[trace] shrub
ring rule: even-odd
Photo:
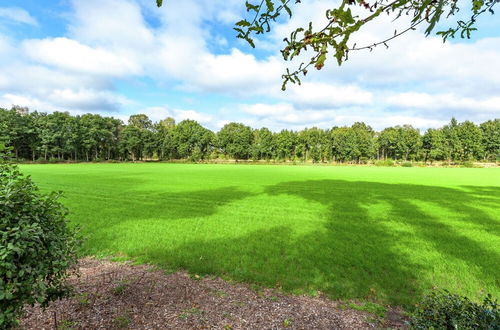
[[[473,162],[471,161],[464,161],[461,163],[461,167],[468,168],[474,168],[475,166]]]
[[[389,159],[385,160],[379,160],[375,161],[375,166],[387,166],[391,167],[394,166],[394,161]]]
[[[405,167],[413,167],[413,163],[411,162],[405,162],[400,166]]]
[[[24,305],[38,303],[44,305],[68,292],[64,284],[69,269],[76,264],[77,259],[76,254],[78,243],[74,229],[68,228],[66,219],[67,211],[58,200],[59,194],[42,195],[29,177],[23,176],[15,165],[9,164],[5,161],[5,154],[4,147],[0,144],[0,329],[11,327],[15,325]]]
[[[361,157],[360,156],[359,161],[358,163],[361,164],[368,164],[369,162],[369,158],[365,157]]]
[[[422,303],[418,305],[416,310],[413,314],[411,322],[412,328],[418,329],[500,329],[500,311],[497,302],[492,300],[492,296],[488,294],[481,305],[471,301],[466,297],[460,296],[444,290],[442,291],[434,291],[423,299]]]

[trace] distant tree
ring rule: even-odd
[[[203,127],[197,122],[193,120],[183,120],[177,125],[175,127],[173,131],[173,139],[177,154],[180,158],[196,160],[204,159],[209,153],[214,139],[214,133]]]
[[[496,160],[500,159],[500,119],[496,119],[494,120],[490,120],[481,124],[480,127],[482,131],[482,145],[484,152],[484,158],[490,160]]]
[[[378,136],[377,143],[378,141],[378,146],[380,150],[380,154],[383,159],[391,158],[395,159],[397,154],[396,153],[399,134],[397,129],[393,127],[383,129]]]
[[[390,127],[383,130],[379,135],[377,141],[380,149],[380,153],[384,159],[389,158],[406,160],[410,158],[416,158],[419,150],[422,144],[422,140],[419,131],[410,125],[404,125],[402,126]]]
[[[270,160],[273,156],[274,147],[273,134],[269,129],[265,128],[261,128],[253,131],[252,157],[253,159],[257,160],[259,159]]]
[[[455,118],[452,118],[449,124],[443,127],[443,131],[445,135],[448,146],[449,152],[449,161],[453,160],[457,160],[461,159],[462,153],[462,144],[459,137],[458,129],[459,123]]]
[[[457,129],[458,139],[460,141],[460,145],[459,160],[470,160],[479,159],[483,158],[484,153],[482,143],[483,138],[482,135],[482,130],[476,125],[470,121],[466,121],[459,124]]]
[[[357,136],[355,130],[350,127],[342,127],[338,128],[335,128],[330,131],[332,143],[332,154],[335,161],[340,162],[347,162],[358,161],[362,154],[357,140]]]
[[[172,117],[168,117],[155,124],[155,128],[157,144],[156,143],[158,158],[161,159],[170,159],[175,158],[175,147],[173,139],[173,131],[175,127],[175,121]]]
[[[402,126],[397,126],[398,138],[396,144],[396,150],[395,150],[397,157],[405,161],[411,158],[416,157],[422,143],[420,134],[418,129],[413,128],[411,125],[404,125]]]
[[[446,137],[442,129],[433,129],[431,128],[426,131],[422,139],[423,145],[423,149],[425,156],[426,161],[438,160],[442,160],[449,159],[450,151],[449,147],[446,140]]]
[[[283,130],[273,136],[273,140],[275,143],[275,153],[274,157],[278,160],[291,160],[295,158],[296,154],[296,150],[298,143],[298,134],[290,130]]]
[[[125,157],[125,159],[128,159],[130,154],[132,156],[132,160],[140,160],[143,158],[144,146],[143,133],[141,129],[133,125],[129,125],[123,129],[121,136],[122,137],[120,147],[121,152]]]
[[[253,139],[253,135],[252,130],[250,127],[240,123],[230,123],[225,125],[217,134],[217,138],[218,144],[221,149],[223,153],[237,160],[240,159],[248,159],[250,156]]]
[[[357,148],[360,152],[360,155],[358,161],[362,158],[367,159],[373,158],[375,152],[375,148],[374,139],[375,133],[371,127],[362,122],[356,122],[350,127],[354,132],[356,136],[356,140]]]
[[[148,118],[148,116],[144,114],[135,114],[137,115],[132,115],[129,117],[128,124],[129,126],[133,126],[137,128],[147,130],[152,129],[153,125],[152,121]]]
[[[174,128],[176,124],[175,119],[171,117],[168,117],[164,119],[159,121],[158,123],[159,127],[161,127],[165,129],[172,129]]]
[[[314,162],[324,161],[326,156],[325,152],[330,148],[324,146],[328,144],[329,140],[326,136],[326,132],[323,130],[316,127],[311,128],[302,130],[298,134],[298,139],[297,154],[305,160],[311,159]]]

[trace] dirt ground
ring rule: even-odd
[[[28,307],[21,322],[21,329],[117,329],[121,328],[138,329],[362,329],[385,328],[405,328],[405,322],[398,310],[389,310],[384,320],[365,312],[342,308],[342,304],[323,297],[314,297],[290,295],[272,289],[254,290],[249,285],[230,283],[219,278],[202,278],[182,272],[170,274],[147,265],[137,265],[85,258],[79,263],[80,276],[71,278],[70,283],[75,286],[75,296],[54,302],[45,311],[38,307]]]

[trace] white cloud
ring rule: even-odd
[[[153,32],[147,25],[142,15],[140,6],[135,1],[127,0],[90,0],[84,1],[72,0],[73,11],[70,17],[70,23],[68,27],[70,35],[73,39],[80,41],[91,46],[95,46],[106,47],[111,50],[124,49],[134,53],[140,53],[147,54],[154,42],[155,37]]]
[[[140,74],[141,70],[140,65],[129,58],[118,52],[114,52],[101,48],[93,48],[82,44],[74,40],[66,38],[53,38],[55,39],[28,40],[23,43],[24,52],[36,61],[66,70],[82,73],[100,76],[128,76]]]
[[[47,94],[43,93],[38,95],[33,93],[10,93],[0,94],[0,107],[7,108],[13,105],[20,105],[29,107],[33,110],[46,111],[67,111],[74,114],[89,112],[99,112],[105,114],[115,113],[120,110],[123,106],[131,103],[131,101],[123,97],[104,91],[100,91],[80,89],[73,90],[71,89],[52,89]]]
[[[147,115],[151,120],[155,121],[159,121],[168,117],[172,117],[178,122],[189,119],[190,120],[194,120],[202,124],[211,128],[215,126],[215,118],[211,115],[193,110],[177,109],[171,109],[167,107],[149,107],[141,110],[139,112]]]
[[[37,20],[30,15],[27,11],[21,8],[11,7],[2,7],[4,8],[0,8],[0,18],[8,19],[9,20],[20,23],[34,26],[38,26],[38,24]]]
[[[410,124],[417,128],[424,129],[431,127],[439,127],[445,124],[449,120],[432,119],[410,112],[395,114],[388,113],[380,109],[349,108],[331,109],[327,110],[299,109],[288,103],[270,104],[260,104],[247,104],[239,105],[242,111],[253,116],[245,118],[246,122],[254,127],[267,127],[275,131],[283,129],[293,129],[297,130],[314,126],[324,128],[330,128],[334,126],[349,126],[356,122],[364,122],[376,129],[380,130],[386,127],[399,125]]]
[[[373,103],[374,99],[372,93],[361,88],[355,85],[339,85],[317,82],[306,82],[301,85],[290,85],[285,93],[280,92],[275,93],[276,97],[292,102],[296,105],[305,108],[309,107],[316,108],[334,108],[351,105],[369,105]]]
[[[336,6],[336,1],[312,0],[299,4],[291,21],[276,25],[270,35],[256,44],[269,51],[265,56],[260,52],[250,53],[237,48],[220,27],[231,29],[231,24],[239,18],[244,10],[241,0],[169,1],[160,9],[155,8],[154,1],[142,0],[71,0],[72,10],[68,16],[67,35],[41,39],[14,40],[0,34],[0,101],[32,106],[40,110],[100,111],[107,114],[122,109],[142,109],[141,100],[134,104],[116,90],[115,83],[137,83],[136,78],[154,81],[148,86],[168,85],[168,92],[174,94],[181,89],[184,99],[195,99],[198,103],[180,105],[181,109],[158,107],[147,108],[148,114],[155,121],[170,115],[178,120],[194,119],[211,128],[220,127],[229,121],[242,121],[255,127],[266,126],[275,129],[288,127],[349,125],[356,121],[363,121],[378,128],[407,123],[423,128],[441,125],[453,115],[466,119],[481,120],[499,114],[500,58],[500,38],[483,38],[475,42],[443,44],[439,38],[425,38],[420,31],[414,31],[390,44],[390,49],[379,48],[370,53],[352,53],[349,61],[339,68],[330,57],[328,64],[322,71],[311,70],[302,86],[290,85],[286,92],[281,92],[281,75],[288,63],[283,63],[278,52],[283,38],[294,28],[305,25],[311,19],[317,22],[324,20],[324,10]],[[361,31],[356,40],[358,44],[371,43],[392,34],[394,26],[385,18],[379,23],[371,24]],[[201,110],[206,95],[210,98],[237,99],[236,103],[247,103],[229,111],[209,114]],[[168,100],[159,100],[159,104],[168,104]]]

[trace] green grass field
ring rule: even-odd
[[[477,299],[487,291],[500,298],[500,168],[484,169],[448,168],[392,168],[370,167],[167,164],[158,163],[136,164],[115,164],[22,165],[22,170],[33,177],[43,191],[62,190],[65,195],[63,202],[70,210],[71,222],[80,225],[86,238],[85,252],[96,255],[120,255],[159,265],[169,270],[184,269],[197,274],[214,274],[235,280],[282,288],[297,293],[323,292],[333,298],[366,300],[405,305],[416,302],[422,294],[433,287],[440,287]]]

